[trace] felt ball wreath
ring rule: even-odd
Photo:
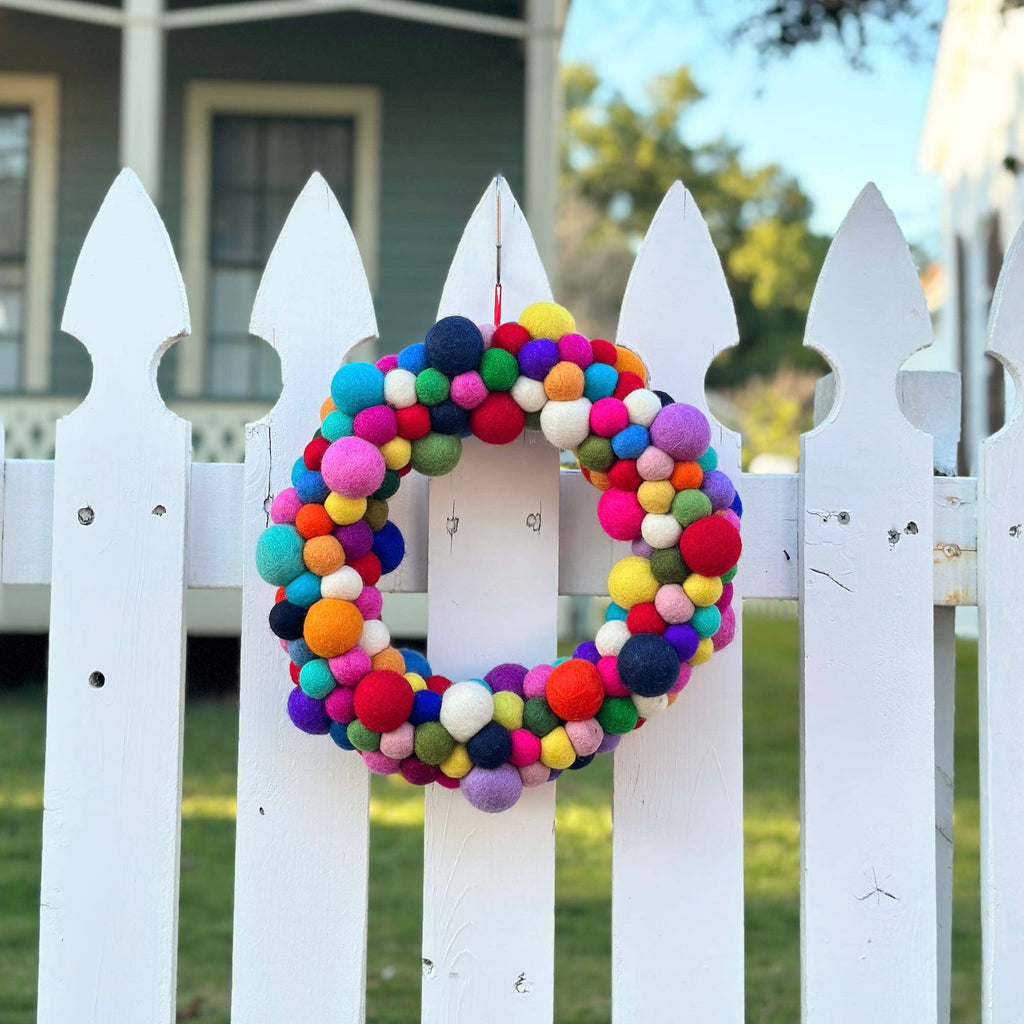
[[[676,700],[694,669],[732,641],[736,629],[732,583],[741,551],[741,501],[730,478],[718,469],[708,422],[699,409],[647,388],[647,368],[634,352],[604,340],[584,338],[565,308],[545,301],[528,307],[516,322],[479,326],[463,316],[446,317],[429,328],[424,341],[373,363],[359,362],[340,366],[320,411],[321,425],[292,468],[292,486],[276,495],[255,555],[259,574],[278,589],[269,624],[290,659],[289,718],[300,731],[328,735],[341,749],[358,752],[371,771],[460,790],[473,806],[492,813],[514,806],[524,790],[585,766]],[[389,517],[388,502],[411,469],[428,476],[445,475],[459,462],[463,438],[472,435],[493,446],[511,443],[527,429],[540,430],[556,447],[573,451],[587,480],[602,492],[596,510],[608,536],[633,546],[610,570],[605,623],[568,658],[532,667],[508,663],[493,667],[483,678],[455,681],[435,673],[421,654],[392,647],[377,583],[400,564],[405,552],[403,535]]]

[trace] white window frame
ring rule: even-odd
[[[26,241],[23,343],[20,387],[23,392],[44,393],[50,391],[52,366],[54,279],[58,193],[59,151],[60,85],[57,75],[0,73],[0,106],[28,108],[31,124]]]
[[[212,160],[212,123],[215,116],[222,114],[352,118],[354,125],[354,148],[352,198],[353,210],[347,211],[371,288],[375,287],[378,255],[381,133],[380,92],[376,87],[265,82],[194,80],[186,84],[184,120],[184,166],[182,200],[182,269],[190,306],[192,337],[177,349],[176,391],[181,397],[206,394],[209,267],[208,263]]]

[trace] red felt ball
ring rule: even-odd
[[[360,680],[355,689],[354,700],[354,710],[360,722],[367,728],[375,732],[384,733],[399,728],[407,719],[413,707],[414,693],[409,682],[398,672],[386,670],[376,670],[370,672]]]
[[[556,665],[548,676],[545,686],[545,696],[552,711],[566,721],[580,721],[591,718],[599,711],[604,699],[604,687],[596,666],[589,661],[573,658]]]
[[[627,626],[631,634],[647,633],[662,634],[668,625],[657,611],[653,602],[646,602],[632,606],[629,610],[626,621]]]
[[[289,663],[289,673],[293,684],[298,685],[299,681],[300,666],[294,663]]]
[[[444,693],[447,689],[453,685],[451,680],[441,675],[431,675],[425,681],[428,689],[440,695]]]
[[[713,515],[697,520],[684,530],[679,543],[679,548],[686,565],[695,572],[703,576],[717,576],[727,572],[738,562],[743,547],[739,532],[725,517]]]
[[[619,460],[612,466],[607,475],[612,487],[620,490],[631,491],[637,491],[643,480],[636,468],[636,460]]]
[[[286,587],[279,587],[275,593],[275,603],[278,603],[286,598]]]
[[[613,397],[617,399],[622,400],[633,391],[644,388],[644,382],[640,376],[630,371],[626,371],[619,374],[617,385],[613,393]]]
[[[298,510],[295,520],[295,528],[302,537],[306,539],[326,536],[331,533],[336,525],[328,514],[323,505],[316,503],[306,503]]]
[[[595,362],[603,363],[614,366],[618,357],[618,353],[614,344],[609,341],[602,339],[592,339],[591,344],[594,355]]]
[[[461,784],[460,779],[450,777],[439,771],[437,776],[434,780],[435,782],[444,788],[453,789],[459,789]]]
[[[330,447],[330,443],[326,438],[319,436],[312,439],[304,450],[303,459],[306,468],[310,470],[319,470],[324,452]]]
[[[501,445],[510,443],[518,438],[525,428],[526,417],[524,411],[507,392],[492,392],[475,408],[469,414],[469,424],[473,434],[488,444]]]
[[[412,468],[410,464],[406,464],[405,466],[398,470],[399,477],[403,477],[409,473]]]
[[[531,337],[528,330],[516,322],[509,322],[500,325],[494,330],[491,340],[491,347],[504,349],[512,354],[517,355],[520,349]]]
[[[634,540],[641,536],[641,526],[646,513],[634,492],[612,488],[602,493],[598,503],[597,513],[600,524],[606,533],[615,540],[625,541]]]
[[[371,587],[376,585],[382,574],[381,564],[378,556],[371,551],[348,563],[360,576],[365,586]]]
[[[429,410],[423,404],[415,404],[395,411],[397,430],[398,436],[411,441],[424,437],[430,432],[431,424]]]

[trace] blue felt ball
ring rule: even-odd
[[[384,398],[384,375],[376,366],[367,362],[354,362],[341,366],[335,374],[331,383],[331,396],[338,410],[353,417],[365,408],[383,404]]]
[[[313,653],[306,643],[304,639],[300,638],[288,642],[288,654],[291,661],[300,667],[310,661],[316,659],[317,655]]]
[[[414,374],[418,374],[428,367],[426,349],[424,343],[415,343],[402,350],[397,357],[399,368],[406,370]]]
[[[275,603],[269,614],[269,622],[272,632],[281,639],[288,641],[293,641],[303,637],[303,628],[306,615],[306,609],[286,600]]]
[[[293,687],[289,694],[287,704],[288,714],[292,721],[300,730],[312,734],[325,734],[330,731],[331,721],[325,709],[323,700],[310,698],[300,687]]]
[[[371,549],[380,561],[382,574],[391,573],[401,562],[405,553],[405,542],[400,530],[392,521],[387,521],[381,529],[373,534],[373,539]]]
[[[449,316],[438,321],[427,332],[424,343],[427,363],[450,378],[478,368],[483,354],[483,339],[479,329],[474,322],[463,316]]]
[[[584,756],[578,755],[574,762],[569,766],[569,770],[578,770],[583,768],[590,764],[593,761],[595,754],[590,754]]]
[[[654,393],[658,397],[663,408],[667,406],[675,404],[675,399],[668,393],[662,390],[655,390]]]
[[[314,573],[307,571],[287,585],[285,593],[287,601],[292,604],[307,608],[313,604],[321,598],[321,578]]]
[[[263,531],[258,540],[255,559],[258,573],[265,581],[275,586],[285,586],[305,571],[305,566],[302,555],[305,541],[291,524],[276,524]]]
[[[330,493],[330,489],[324,482],[320,471],[308,470],[295,483],[296,491],[299,498],[303,503],[322,503]]]
[[[730,508],[738,517],[742,518],[743,512],[743,507],[740,495],[736,493],[730,506]]]
[[[718,465],[718,459],[716,450],[710,446],[697,460],[698,464],[705,473],[709,472],[716,469]]]
[[[646,428],[638,424],[631,424],[614,435],[611,441],[612,448],[616,456],[621,459],[637,459],[650,444],[650,435]]]
[[[611,397],[615,390],[618,380],[618,374],[614,367],[605,363],[592,363],[584,372],[584,396],[593,403],[602,398]]]
[[[417,726],[429,721],[435,721],[439,720],[442,701],[442,695],[431,690],[425,689],[416,692],[414,696],[413,707],[408,717],[408,721],[413,725]]]
[[[409,648],[400,648],[399,650],[405,659],[406,671],[418,674],[425,679],[429,678],[433,673],[427,658],[420,652]]]
[[[429,409],[431,430],[437,433],[466,435],[470,431],[469,424],[469,411],[460,407],[450,399],[445,400]]]
[[[675,649],[658,634],[637,634],[628,639],[619,653],[617,661],[618,672],[623,685],[634,694],[646,697],[659,696],[668,692],[675,683],[679,675],[680,659]]]
[[[334,721],[330,726],[329,733],[332,740],[340,747],[345,750],[351,751],[355,749],[349,740],[347,734],[347,725],[344,723]]]
[[[614,620],[621,621],[626,621],[628,614],[628,610],[611,601],[605,611],[605,621],[610,621]]]
[[[290,481],[293,486],[297,486],[298,482],[308,470],[301,455],[293,464],[290,473]]]
[[[512,743],[509,731],[498,723],[491,721],[466,742],[467,753],[474,765],[485,768],[496,768],[508,761],[512,751]]]

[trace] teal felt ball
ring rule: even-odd
[[[302,557],[304,540],[295,528],[289,524],[275,524],[263,531],[258,540],[256,551],[256,567],[262,579],[275,586],[287,586],[305,571],[305,565]]]
[[[304,664],[301,668],[299,674],[299,685],[307,696],[316,699],[324,699],[333,691],[337,683],[330,669],[327,661],[323,659],[315,659]]]
[[[332,442],[343,436],[350,436],[353,432],[353,417],[336,410],[331,412],[324,418],[321,428],[322,435],[327,441]]]
[[[309,607],[321,598],[321,577],[312,572],[306,571],[286,585],[286,598],[292,604],[305,608]]]
[[[721,625],[721,613],[715,605],[696,608],[690,620],[690,624],[701,638],[713,637]]]
[[[365,408],[383,404],[384,398],[384,375],[375,365],[365,362],[353,362],[340,367],[333,377],[331,385],[331,396],[338,410],[347,415],[353,417]]]

